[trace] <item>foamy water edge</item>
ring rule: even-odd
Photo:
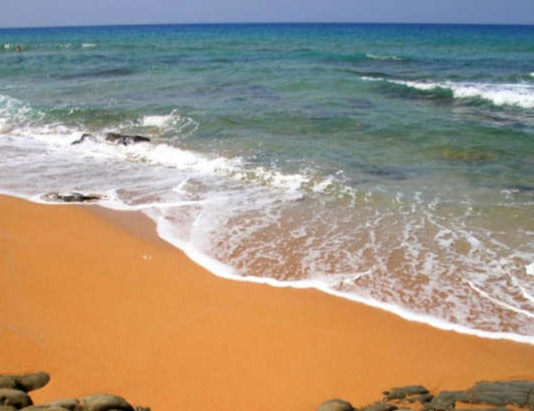
[[[160,238],[186,254],[191,260],[217,277],[240,282],[248,282],[265,285],[277,288],[314,289],[336,297],[359,303],[388,312],[408,321],[420,323],[445,331],[450,331],[467,335],[496,340],[508,340],[520,343],[534,345],[534,336],[528,336],[505,332],[492,332],[474,329],[458,324],[453,324],[432,316],[412,312],[400,306],[379,301],[372,298],[365,298],[352,294],[335,290],[329,287],[320,281],[306,280],[282,281],[270,278],[237,275],[232,267],[217,260],[203,253],[189,244],[173,238],[163,218],[152,218],[145,208],[136,210],[142,212],[156,223],[156,232]],[[58,205],[73,205],[98,206],[116,211],[136,211],[124,206],[120,206],[108,201],[98,202],[94,204],[72,203],[53,203],[42,200],[41,195],[29,196],[24,195],[12,191],[0,189],[0,194],[22,199],[35,203],[53,206]]]

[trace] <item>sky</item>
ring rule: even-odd
[[[534,24],[534,0],[89,0],[0,0],[0,27],[64,26],[83,25],[184,23],[259,22],[390,22],[502,24]]]

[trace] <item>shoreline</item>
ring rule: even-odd
[[[112,391],[157,409],[190,409],[209,406],[220,410],[253,409],[311,410],[324,400],[334,397],[348,398],[359,404],[374,401],[384,389],[413,383],[422,383],[432,390],[463,388],[483,379],[534,379],[534,346],[505,340],[491,340],[437,329],[425,324],[407,321],[391,313],[336,297],[314,289],[274,288],[248,282],[227,281],[203,269],[156,235],[153,222],[143,215],[82,206],[71,207],[43,205],[0,195],[0,285],[7,296],[0,301],[2,372],[22,372],[40,369],[50,370],[54,377],[51,384],[35,395],[38,401],[102,391]]]
[[[365,298],[346,292],[339,291],[332,289],[318,281],[305,280],[282,281],[267,277],[243,276],[234,273],[233,268],[200,252],[193,248],[180,244],[173,240],[172,236],[160,231],[159,224],[147,215],[142,210],[116,209],[103,205],[99,202],[83,204],[79,203],[57,203],[41,200],[40,196],[26,197],[13,193],[0,191],[0,196],[7,196],[16,198],[36,204],[52,206],[82,206],[128,231],[136,235],[154,237],[164,242],[183,253],[194,263],[200,266],[214,276],[228,280],[255,284],[266,285],[276,288],[290,288],[299,290],[313,289],[335,297],[343,299],[387,312],[407,321],[423,324],[440,330],[495,340],[505,340],[534,346],[534,336],[523,335],[514,333],[479,330],[459,324],[451,323],[437,317],[411,311],[403,307],[373,299]],[[127,216],[136,214],[138,213],[151,223],[142,223],[142,230],[137,223],[132,231],[131,218]]]

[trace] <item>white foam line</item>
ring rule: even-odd
[[[165,228],[162,218],[157,218],[156,222],[157,232],[162,239],[181,250],[193,261],[207,270],[215,276],[239,282],[249,282],[266,285],[278,288],[316,289],[330,295],[342,298],[369,306],[386,311],[409,321],[425,324],[438,329],[490,339],[498,340],[503,339],[527,344],[534,345],[534,336],[523,335],[506,332],[493,332],[473,329],[462,325],[452,324],[441,319],[427,315],[415,313],[396,305],[379,301],[372,298],[366,298],[329,288],[319,281],[301,280],[288,282],[274,279],[250,276],[239,276],[233,268],[199,251],[189,244],[178,241]],[[39,196],[26,196],[7,190],[0,190],[1,194],[23,199],[31,202],[50,205],[54,204],[42,200]],[[96,205],[112,208],[101,203],[85,204],[83,205]],[[61,205],[80,205],[80,203],[61,203]],[[529,312],[527,316],[533,316]]]
[[[500,306],[511,311],[525,315],[531,318],[534,318],[534,314],[530,313],[530,312],[510,305],[506,303],[492,297],[487,293],[473,284],[473,283],[468,280],[464,280],[471,288],[481,296],[489,300],[495,304]]]
[[[137,205],[129,205],[122,202],[122,205],[118,205],[112,201],[104,199],[96,204],[116,210],[121,211],[142,211],[156,208],[161,209],[166,209],[176,207],[182,207],[192,205],[199,205],[204,204],[208,202],[208,200],[192,201],[184,201],[165,203],[149,203]],[[57,204],[65,204],[63,203],[54,203]]]
[[[402,61],[402,58],[395,56],[381,56],[369,53],[368,54],[367,52],[366,57],[370,59],[381,60],[400,61]]]
[[[266,285],[278,288],[315,289],[331,295],[349,300],[386,311],[396,315],[406,320],[425,324],[442,330],[449,331],[491,339],[504,339],[534,345],[534,336],[521,335],[507,332],[492,332],[473,329],[462,325],[452,324],[443,320],[428,315],[415,313],[396,305],[379,301],[372,298],[365,298],[345,292],[334,290],[317,281],[308,280],[284,281],[268,278],[238,275],[233,268],[204,254],[189,244],[178,241],[166,229],[160,217],[156,222],[158,235],[164,240],[183,251],[190,259],[216,276],[234,281],[249,282]]]

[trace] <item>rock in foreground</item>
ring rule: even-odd
[[[44,372],[39,372],[35,373],[32,373],[20,375],[0,375],[0,388],[7,388],[19,390],[26,392],[38,389],[44,386],[49,382],[50,378],[49,374]]]
[[[96,394],[87,396],[79,399],[75,398],[63,399],[52,401],[38,405],[34,405],[31,399],[26,392],[42,387],[47,384],[50,378],[48,374],[43,372],[20,375],[0,375],[0,411],[16,411],[20,410],[29,411],[150,411],[150,408],[144,407],[134,407],[123,398],[118,396],[107,394]]]
[[[534,381],[510,381],[508,382],[480,382],[465,391],[442,391],[433,396],[426,388],[420,385],[414,385],[393,388],[389,391],[384,392],[384,400],[361,408],[352,408],[349,402],[337,399],[328,401],[320,405],[317,411],[349,411],[353,410],[360,411],[413,411],[417,410],[430,411],[453,411],[458,403],[477,405],[481,407],[469,407],[469,411],[513,411],[505,406],[511,405],[517,408],[534,411]],[[424,407],[418,406],[412,408],[415,402],[421,403]]]
[[[332,399],[322,403],[318,408],[317,411],[350,411],[354,410],[354,409],[350,403],[344,400],[340,399]]]

